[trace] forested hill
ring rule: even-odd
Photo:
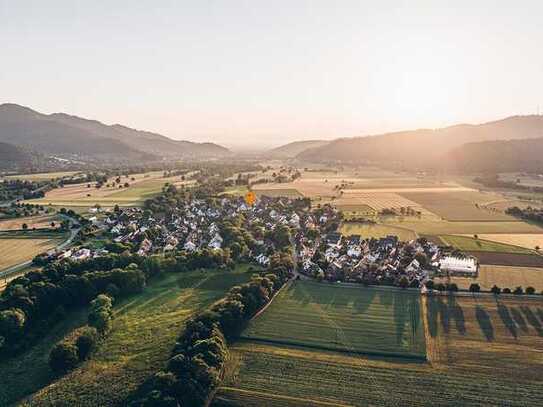
[[[32,154],[31,154],[16,146],[6,143],[0,142],[0,170],[12,169],[20,167],[28,166],[32,161]]]
[[[165,158],[208,157],[228,155],[229,151],[225,148],[211,143],[196,143],[185,141],[177,141],[158,134],[136,130],[120,125],[106,125],[98,121],[81,118],[61,113],[45,115],[28,108],[14,104],[1,104],[0,109],[0,141],[27,148],[41,153],[62,156],[75,156],[82,159],[109,160],[117,161],[152,160]]]
[[[270,150],[266,152],[266,156],[273,158],[293,158],[304,151],[312,148],[316,148],[321,147],[326,145],[331,141],[319,140],[309,140],[305,141],[299,141],[286,144],[276,148]]]
[[[297,158],[311,162],[334,161],[359,163],[370,162],[382,165],[410,168],[442,166],[441,159],[450,152],[466,143],[497,140],[525,139],[543,137],[543,116],[515,116],[503,120],[477,125],[464,124],[438,129],[423,129],[363,137],[338,139],[322,147],[309,149],[300,153]]]
[[[446,161],[451,168],[462,172],[481,173],[515,172],[519,171],[532,172],[543,172],[543,136],[542,138],[528,139],[523,140],[491,141],[465,144],[449,153]]]

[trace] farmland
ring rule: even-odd
[[[223,401],[231,402],[230,406],[343,406],[348,405],[361,406],[374,405],[393,406],[404,405],[407,399],[410,406],[459,405],[466,406],[493,405],[523,406],[536,405],[543,396],[542,381],[534,372],[540,372],[543,366],[539,353],[543,350],[543,338],[542,334],[543,301],[530,299],[481,297],[424,297],[423,304],[429,363],[407,363],[399,359],[357,357],[340,353],[286,345],[240,342],[233,346],[225,381],[216,398],[215,406],[219,407]]]
[[[270,188],[268,189],[258,188],[257,189],[255,185],[254,191],[258,197],[264,196],[273,197],[281,197],[279,196],[290,198],[300,198],[304,196],[296,189],[292,188]]]
[[[61,172],[39,173],[31,174],[15,175],[11,175],[3,177],[5,179],[15,179],[31,181],[44,181],[62,178],[72,176],[78,173],[74,171],[64,171],[66,172]]]
[[[194,272],[178,274],[168,274],[152,282],[142,294],[122,301],[114,306],[115,315],[112,331],[92,359],[73,372],[55,382],[47,363],[47,356],[51,347],[61,334],[46,338],[39,344],[41,355],[34,355],[32,368],[26,367],[25,376],[27,380],[24,384],[19,374],[23,366],[15,360],[4,362],[0,367],[4,373],[0,381],[0,387],[10,390],[0,397],[0,404],[5,405],[36,392],[26,404],[35,406],[50,405],[120,405],[129,393],[135,389],[148,377],[163,367],[179,333],[182,322],[196,311],[206,307],[219,298],[233,285],[247,281],[250,276],[245,266],[241,266],[234,272]],[[84,322],[79,318],[74,318],[74,324]]]
[[[108,188],[105,184],[99,189],[95,188],[93,183],[89,184],[85,183],[81,184],[67,185],[62,188],[57,188],[47,192],[44,198],[32,200],[28,203],[43,205],[70,207],[89,207],[98,204],[111,207],[116,204],[120,206],[137,206],[142,204],[144,200],[158,194],[166,183],[177,185],[192,185],[194,181],[183,181],[181,176],[173,177],[164,177],[162,172],[149,172],[151,173],[137,174],[126,177],[122,177],[119,186],[112,182]],[[124,187],[125,182],[129,184],[129,187]]]
[[[424,207],[431,212],[436,214],[448,221],[511,221],[515,219],[500,212],[483,208],[484,204],[490,202],[500,199],[499,195],[485,193],[481,193],[476,191],[467,191],[459,192],[449,191],[447,192],[403,192],[399,194],[404,197],[415,202]]]
[[[5,232],[0,235],[0,271],[13,266],[30,260],[38,254],[53,248],[63,241],[63,235],[55,232],[51,233],[37,233],[29,232],[25,234]]]
[[[401,240],[408,241],[416,238],[416,234],[410,230],[397,227],[379,224],[373,224],[353,222],[344,222],[341,227],[341,232],[344,236],[359,235],[363,238],[380,238],[395,234]]]
[[[42,215],[38,216],[26,217],[18,218],[14,218],[4,219],[0,218],[0,231],[12,230],[16,230],[21,229],[23,224],[27,224],[28,228],[31,229],[35,228],[38,229],[51,228],[51,222],[55,222],[56,226],[60,226],[60,220],[57,216],[51,215]]]
[[[397,355],[424,359],[425,355],[424,339],[420,317],[420,306],[418,293],[363,288],[359,287],[325,285],[306,281],[298,281],[280,293],[278,297],[266,312],[253,321],[243,335],[245,339],[326,349],[339,350],[354,353],[363,353],[385,355]]]
[[[519,254],[534,254],[533,250],[530,250],[523,247],[511,245],[483,239],[464,236],[443,235],[439,237],[445,244],[452,246],[462,251],[468,251],[472,252],[476,251]]]
[[[502,288],[508,288],[513,289],[520,286],[525,289],[530,286],[535,288],[537,292],[543,291],[543,268],[531,267],[499,266],[491,265],[481,265],[476,279],[463,277],[456,277],[437,279],[435,281],[447,282],[449,281],[455,283],[461,289],[467,290],[472,283],[477,283],[485,291],[489,291],[495,285]]]
[[[524,248],[533,249],[537,246],[543,249],[543,234],[481,234],[478,238],[490,241],[497,242],[504,244],[519,246]]]

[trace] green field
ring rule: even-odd
[[[427,343],[428,363],[415,363],[396,358],[371,358],[303,347],[242,341],[232,346],[224,382],[215,399],[213,407],[239,407],[380,406],[538,406],[543,398],[543,360],[540,355],[543,350],[543,300],[506,297],[496,299],[492,296],[423,297],[422,302],[424,329]]]
[[[534,254],[534,250],[527,249],[519,246],[515,246],[491,241],[464,236],[442,235],[438,237],[447,245],[452,246],[462,251],[468,251],[472,252],[476,251],[506,253],[529,254]]]
[[[260,197],[260,196],[277,197],[298,198],[302,198],[303,196],[298,190],[294,189],[287,188],[283,189],[278,189],[280,188],[275,189],[262,189],[254,190],[255,194]]]
[[[271,343],[297,345],[321,349],[341,350],[345,352],[403,356],[425,359],[425,343],[420,314],[419,293],[410,291],[397,291],[339,285],[323,284],[307,281],[297,281],[282,291],[267,310],[252,322],[244,332],[241,338]]]
[[[388,225],[351,222],[344,222],[340,229],[341,233],[345,236],[356,235],[361,235],[362,238],[382,238],[391,235],[398,236],[399,239],[405,241],[409,241],[416,238],[416,233],[410,230],[399,227],[390,226]]]
[[[248,281],[250,274],[246,272],[246,266],[241,266],[234,272],[198,271],[180,274],[168,274],[152,282],[142,294],[126,299],[115,305],[115,317],[112,331],[92,359],[73,372],[55,382],[47,365],[48,354],[53,344],[68,331],[67,327],[74,328],[85,319],[70,317],[71,323],[53,329],[52,334],[42,340],[39,345],[20,357],[0,364],[0,388],[8,390],[0,393],[0,405],[9,405],[33,393],[27,404],[32,406],[73,405],[95,406],[104,405],[118,405],[150,375],[162,368],[169,356],[184,320],[197,311],[205,308],[224,295],[231,286]],[[26,366],[21,361],[27,361]]]

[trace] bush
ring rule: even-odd
[[[535,293],[535,288],[530,286],[526,288],[526,294],[529,295],[534,295]]]
[[[475,283],[472,283],[469,288],[469,291],[474,293],[479,292],[480,292],[480,288],[479,284]]]
[[[513,294],[518,295],[522,295],[524,293],[522,287],[518,286],[518,288],[517,286],[513,292]]]
[[[95,349],[97,345],[98,337],[98,333],[95,327],[82,327],[79,334],[75,342],[76,347],[79,361],[83,361],[89,358],[89,357]]]
[[[502,293],[507,294],[511,294],[511,289],[509,288],[504,288],[502,291]]]
[[[49,365],[53,371],[57,374],[63,374],[75,368],[79,362],[78,352],[77,347],[73,344],[63,341],[61,342],[56,344],[51,351],[49,358]]]

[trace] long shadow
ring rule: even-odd
[[[508,308],[503,304],[499,303],[498,303],[497,307],[498,313],[502,321],[505,326],[509,331],[514,338],[517,338],[518,336],[516,325],[512,318]]]
[[[430,335],[433,339],[437,336],[438,332],[438,318],[439,312],[436,298],[432,296],[427,296],[427,323]]]
[[[443,331],[447,334],[449,333],[450,329],[450,317],[448,307],[441,297],[438,297],[437,300],[438,311],[441,318],[442,328],[443,326]]]
[[[494,331],[491,320],[489,315],[486,311],[482,306],[476,305],[476,317],[482,332],[485,336],[487,341],[492,341],[494,338]]]
[[[408,306],[408,296],[402,293],[398,293],[398,294],[394,296],[393,313],[394,320],[396,329],[396,343],[401,345],[404,334],[405,328],[408,322],[408,315],[405,311],[409,309]]]
[[[358,295],[354,298],[354,307],[358,314],[365,314],[373,302],[377,292],[377,289],[369,289],[365,289]]]
[[[466,334],[465,318],[463,310],[459,304],[458,304],[454,295],[448,296],[448,307],[450,316],[454,320],[457,331],[462,335]]]
[[[511,313],[513,317],[513,319],[516,323],[519,328],[525,333],[528,332],[528,327],[526,322],[521,312],[516,308],[511,307]]]
[[[537,332],[539,336],[543,336],[543,328],[541,323],[536,316],[532,310],[527,306],[521,306],[520,308],[521,310],[524,314],[528,322]]]
[[[536,311],[539,318],[543,323],[543,309],[539,308],[538,307]]]

